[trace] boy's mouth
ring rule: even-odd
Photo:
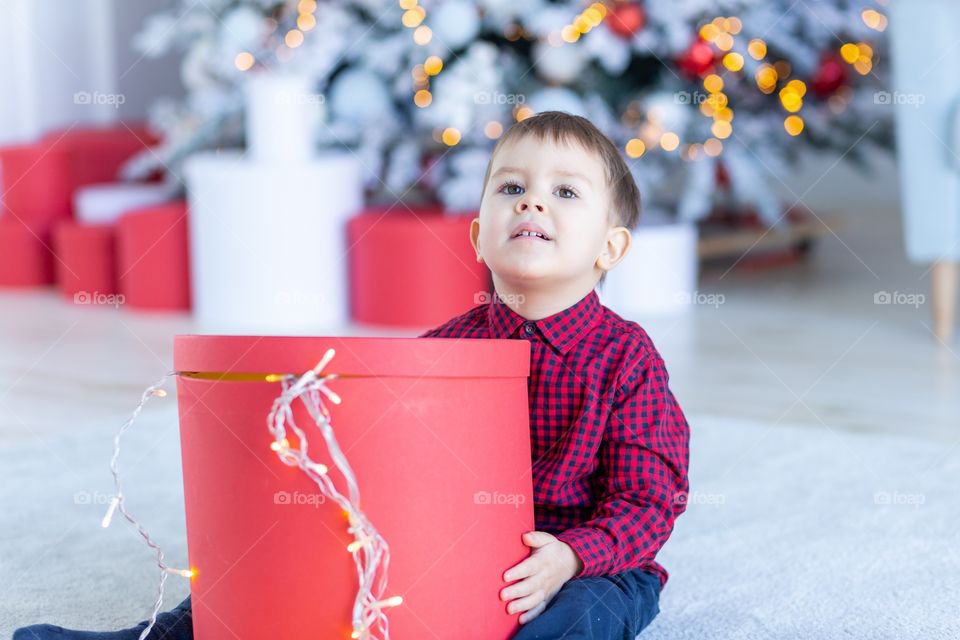
[[[547,242],[552,241],[542,234],[534,232],[525,231],[515,235],[510,239],[513,241]]]
[[[511,235],[511,240],[526,240],[551,241],[550,236],[538,225],[528,222],[516,226]]]

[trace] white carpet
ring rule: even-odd
[[[827,431],[824,427],[777,427],[692,416],[692,502],[660,558],[672,575],[661,601],[662,613],[641,636],[650,640],[722,638],[960,638],[956,596],[960,591],[960,492],[960,449],[938,442]],[[86,629],[119,629],[147,616],[156,584],[151,557],[133,529],[120,519],[107,531],[99,526],[112,487],[108,467],[112,435],[125,416],[121,410],[110,424],[83,418],[81,397],[70,406],[56,407],[63,419],[74,423],[71,437],[49,436],[46,442],[7,444],[0,451],[2,513],[0,520],[0,638],[7,638],[17,626],[41,621]],[[180,567],[186,559],[175,399],[152,404],[129,435],[122,460],[129,509],[142,519],[167,552],[169,563]],[[171,608],[187,594],[187,581],[170,577],[167,603]],[[95,413],[111,415],[116,406],[98,407]],[[131,408],[139,392],[129,389]]]

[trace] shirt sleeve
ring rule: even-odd
[[[585,565],[578,577],[616,574],[642,566],[646,560],[652,560],[670,536],[676,517],[685,510],[688,485],[687,473],[689,458],[689,426],[668,385],[668,374],[662,359],[655,350],[650,350],[617,386],[610,415],[598,455],[599,459],[593,482],[596,504],[591,518],[580,526],[562,532],[556,536],[571,546]]]

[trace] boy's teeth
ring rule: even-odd
[[[519,235],[522,236],[534,236],[539,237],[543,239],[546,239],[543,235],[535,232],[527,231],[521,231]]]

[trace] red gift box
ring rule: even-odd
[[[334,433],[357,478],[363,511],[391,547],[388,581],[383,597],[402,596],[402,604],[386,609],[391,637],[400,640],[429,637],[488,640],[508,638],[520,627],[499,598],[503,572],[529,555],[520,535],[534,528],[527,386],[530,347],[525,341],[386,338],[176,336],[175,349],[187,530],[195,636],[206,640],[233,639],[238,632],[245,640],[349,638],[358,577],[347,545],[353,541],[344,512],[299,469],[283,464],[272,449],[266,418],[282,386],[265,380],[266,373],[301,373],[312,368],[331,346],[337,354],[322,372],[340,375],[328,386],[342,398],[342,404],[328,404]],[[332,469],[331,477],[342,483],[320,435],[301,405],[294,404],[294,419],[307,433],[311,457]]]
[[[0,219],[0,286],[9,287],[33,287],[51,284],[54,282],[54,258],[49,236],[34,231],[28,228],[18,220],[6,216]]]
[[[4,215],[12,214],[38,233],[50,233],[58,220],[71,217],[73,192],[82,185],[115,181],[123,164],[133,155],[157,142],[142,126],[117,124],[108,128],[78,128],[51,132],[35,143],[0,148],[0,177],[2,181]]]
[[[55,266],[58,289],[65,298],[74,299],[79,293],[92,295],[96,293],[107,295],[116,293],[115,260],[115,233],[113,225],[85,225],[69,221],[61,221],[54,230],[54,248],[57,258]]]
[[[48,133],[41,141],[50,148],[63,146],[67,151],[68,167],[71,176],[70,195],[81,186],[94,183],[113,182],[119,179],[119,172],[125,162],[136,154],[157,144],[158,140],[141,124],[121,122],[107,127],[78,127],[66,130],[56,130]]]
[[[70,164],[66,147],[38,143],[4,147],[0,148],[0,180],[4,197],[0,199],[3,209],[0,215],[5,219],[14,218],[41,235],[50,233],[56,221],[70,217],[71,207],[72,181],[69,170]]]
[[[445,215],[439,208],[415,209],[413,214],[402,206],[389,211],[384,208],[368,210],[349,220],[347,224],[351,315],[355,321],[368,324],[420,327],[435,326],[476,306],[492,288],[488,267],[477,261],[468,237],[472,215]]]
[[[185,201],[175,201],[132,211],[122,215],[117,224],[117,272],[119,291],[124,297],[124,304],[133,308],[156,310],[188,310],[190,306],[190,282],[188,249],[187,206]]]

